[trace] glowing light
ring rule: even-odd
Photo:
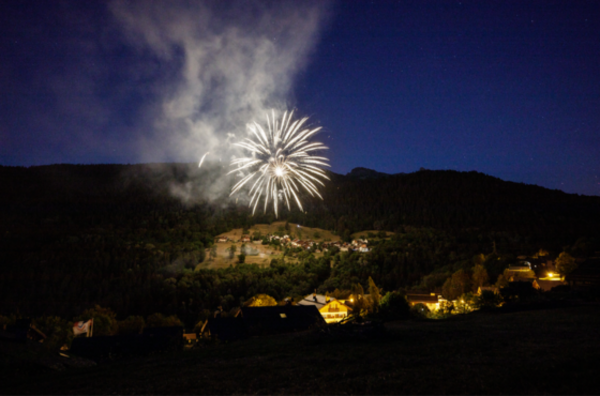
[[[554,275],[554,273],[550,272],[549,271],[548,275],[551,279]]]
[[[205,158],[209,153],[210,152],[208,152],[204,154],[200,160],[198,167],[200,168],[202,165]]]
[[[255,121],[247,126],[252,136],[234,144],[249,152],[249,156],[235,159],[230,164],[237,167],[229,173],[248,172],[232,189],[231,196],[251,181],[254,181],[249,191],[250,200],[249,204],[254,214],[260,199],[264,197],[264,212],[266,212],[269,202],[272,201],[275,214],[278,218],[278,209],[280,201],[285,201],[287,208],[291,209],[290,202],[293,198],[300,210],[304,212],[300,198],[301,189],[313,196],[317,196],[322,199],[318,191],[317,183],[324,187],[323,179],[329,179],[321,167],[329,166],[327,158],[313,155],[314,152],[328,149],[321,142],[312,142],[311,139],[321,128],[312,129],[303,127],[308,118],[292,120],[293,112],[285,112],[280,121],[276,118],[273,110],[270,117],[268,113],[266,129]]]

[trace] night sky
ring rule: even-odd
[[[600,1],[419,1],[258,2],[174,2],[2,1],[0,9],[0,164],[25,166],[58,163],[125,163],[198,160],[204,151],[216,150],[229,133],[242,133],[245,120],[268,107],[291,107],[325,128],[319,136],[329,147],[332,170],[343,174],[358,166],[388,173],[411,172],[424,168],[482,172],[506,180],[528,183],[579,194],[600,195]]]

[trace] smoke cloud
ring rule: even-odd
[[[110,10],[130,45],[135,47],[151,66],[158,69],[153,82],[154,99],[147,104],[138,128],[144,129],[140,144],[140,160],[153,162],[174,160],[197,161],[207,152],[211,153],[204,161],[222,161],[227,164],[234,153],[229,142],[234,137],[246,133],[245,125],[252,120],[263,120],[266,111],[272,108],[279,110],[293,106],[293,86],[296,75],[306,66],[326,17],[328,8],[327,2],[283,1],[264,2],[254,1],[115,1],[110,4]]]

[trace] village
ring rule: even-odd
[[[236,308],[225,310],[220,306],[192,329],[185,329],[177,319],[170,324],[165,323],[143,327],[138,333],[126,335],[94,336],[94,317],[74,323],[72,345],[63,347],[62,352],[95,359],[173,349],[190,348],[208,342],[229,342],[255,337],[310,330],[327,333],[343,330],[347,333],[371,331],[375,323],[392,319],[441,319],[533,300],[546,293],[565,288],[583,288],[598,284],[597,257],[575,265],[577,268],[566,276],[561,275],[557,264],[561,256],[553,256],[542,249],[530,256],[522,255],[506,267],[496,283],[489,283],[487,276],[469,278],[467,287],[455,294],[444,287],[428,293],[416,286],[402,291],[385,291],[377,287],[369,276],[367,291],[359,285],[353,290],[326,292],[314,291],[303,296],[287,297],[279,301],[266,294],[257,294]],[[207,252],[209,256],[206,262],[214,266],[219,259],[222,266],[235,266],[243,263],[265,265],[272,259],[294,262],[296,256],[304,252],[318,256],[339,254],[366,254],[377,244],[390,238],[394,233],[382,231],[365,231],[354,234],[348,242],[329,231],[280,222],[269,225],[256,225],[249,229],[235,229],[217,236]],[[43,343],[47,336],[29,320],[22,319],[4,329],[3,337],[26,339]],[[461,281],[457,272],[445,282]],[[485,271],[479,263],[472,272]],[[387,309],[387,316],[381,313]]]
[[[242,236],[239,240],[231,240],[227,237],[223,236],[216,239],[216,243],[241,243],[242,245],[251,243],[255,245],[260,245],[279,246],[287,248],[297,248],[308,251],[315,250],[319,250],[323,252],[327,252],[333,248],[337,248],[341,252],[355,251],[365,253],[369,251],[367,239],[354,239],[350,242],[334,241],[336,242],[329,241],[319,242],[309,239],[301,240],[297,238],[293,239],[288,235],[278,236],[280,235],[271,234],[262,239],[253,239],[247,235]],[[252,250],[248,249],[249,254],[244,252],[247,256],[252,254]],[[273,251],[271,254],[275,254]]]
[[[329,252],[356,252],[365,253],[369,251],[369,240],[373,238],[380,240],[391,237],[394,232],[366,231],[354,233],[350,240],[345,241],[338,235],[330,231],[317,228],[304,227],[299,224],[283,222],[275,222],[271,224],[256,224],[247,229],[234,229],[216,236],[212,247],[206,250],[207,261],[199,264],[197,268],[226,268],[238,260],[241,253],[244,257],[244,264],[256,264],[262,267],[267,266],[272,258],[276,258],[286,253],[287,259],[292,261],[294,255],[303,252],[310,252],[316,257],[320,257]]]
[[[449,299],[438,293],[422,293],[410,290],[405,293],[382,291],[368,278],[369,287],[365,292],[361,287],[345,293],[317,293],[316,288],[312,293],[296,298],[288,297],[279,302],[267,294],[256,295],[237,308],[225,312],[220,305],[207,319],[198,323],[194,329],[186,329],[181,325],[144,326],[137,334],[94,336],[94,317],[73,324],[73,339],[71,345],[61,347],[60,356],[67,358],[77,356],[97,361],[176,350],[195,348],[209,343],[230,342],[281,334],[308,331],[328,337],[371,337],[381,334],[384,322],[392,320],[427,320],[444,319],[483,310],[491,310],[547,301],[542,297],[563,290],[585,291],[600,284],[600,259],[595,257],[579,263],[573,271],[565,276],[559,275],[558,258],[551,258],[544,250],[532,256],[519,256],[517,262],[508,266],[502,275],[504,283],[479,285],[476,291],[463,294],[455,299]],[[224,238],[217,239],[217,243],[238,243],[264,246],[264,242],[301,250],[314,249],[318,244],[312,240],[291,239],[288,235],[270,234],[259,240],[244,236],[235,241]],[[43,343],[47,336],[36,327],[31,319],[21,319],[0,331],[2,338],[19,342]],[[349,242],[319,242],[319,248],[361,252],[368,252],[368,239],[357,238]]]

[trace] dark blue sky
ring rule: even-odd
[[[288,101],[326,129],[319,137],[329,145],[333,172],[346,173],[359,166],[389,173],[416,171],[420,168],[435,169],[475,170],[511,181],[524,182],[581,194],[600,195],[600,1],[356,1],[334,2],[303,68],[292,80]],[[154,82],[159,74],[163,84],[177,67],[126,41],[106,2],[4,2],[0,7],[1,58],[0,63],[0,165],[29,165],[55,163],[131,163],[140,161],[132,131],[147,123],[145,113],[158,93]],[[197,159],[169,154],[168,160],[187,161]]]

